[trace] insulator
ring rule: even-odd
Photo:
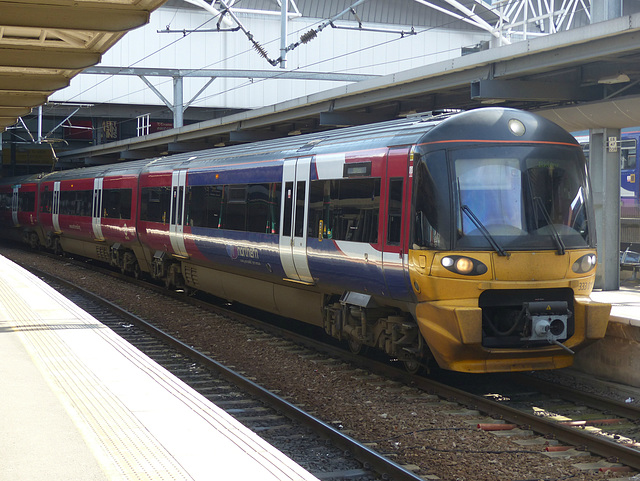
[[[303,34],[300,38],[300,42],[304,44],[308,43],[310,41],[316,37],[317,37],[317,34],[316,30],[312,29],[311,30]]]
[[[253,44],[254,49],[259,53],[259,55],[268,60],[268,55],[266,51],[259,43],[254,41]]]

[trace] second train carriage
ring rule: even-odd
[[[40,236],[50,247],[106,260],[131,273],[146,272],[170,286],[199,290],[323,327],[330,335],[348,341],[353,350],[372,345],[416,368],[432,358],[443,368],[472,372],[548,369],[571,365],[574,350],[604,336],[610,307],[589,300],[595,276],[595,233],[585,161],[579,146],[567,132],[536,115],[508,109],[490,108],[439,117],[422,117],[105,167],[81,169],[45,175],[38,183]]]

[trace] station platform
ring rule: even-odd
[[[0,473],[0,481],[11,481],[202,480],[318,481],[315,477],[224,412],[37,278],[0,255]]]
[[[640,284],[636,282],[625,282],[618,291],[593,291],[590,297],[596,301],[612,304],[610,318],[605,338],[579,351],[575,356],[573,368],[583,373],[603,380],[626,385],[636,389],[640,389]]]
[[[623,287],[619,290],[613,291],[596,291],[592,292],[591,296],[595,301],[607,303],[611,304],[611,312],[610,321],[618,323],[627,324],[640,328],[640,283],[637,288]]]

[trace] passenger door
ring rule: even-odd
[[[280,259],[287,278],[294,281],[311,284],[313,280],[309,270],[306,251],[307,239],[309,180],[311,156],[297,159],[289,159],[284,161],[283,170],[281,213],[281,220],[279,236]]]
[[[19,208],[19,194],[20,184],[13,187],[12,201],[11,208],[12,214],[12,218],[14,226],[19,226],[18,212]]]
[[[52,213],[52,221],[53,229],[55,233],[60,233],[61,231],[59,219],[60,193],[61,187],[61,182],[57,180],[54,184],[51,213]]]
[[[187,170],[177,170],[172,173],[171,203],[170,216],[170,240],[174,253],[180,256],[187,257],[188,255],[184,240],[184,217]]]
[[[387,158],[387,167],[384,181],[386,185],[382,187],[384,192],[383,211],[384,226],[383,245],[383,270],[388,293],[393,299],[409,300],[411,293],[408,266],[408,248],[409,224],[406,219],[409,214],[409,174],[409,148],[390,149]]]
[[[103,186],[103,178],[95,178],[94,183],[92,205],[92,227],[95,240],[103,241],[104,237],[102,231],[101,221],[102,215]]]

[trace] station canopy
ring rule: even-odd
[[[32,108],[43,104],[52,93],[69,85],[70,80],[82,70],[99,62],[103,54],[129,31],[147,23],[151,12],[163,4],[167,0],[0,0],[0,132],[17,121],[18,117],[29,114]]]

